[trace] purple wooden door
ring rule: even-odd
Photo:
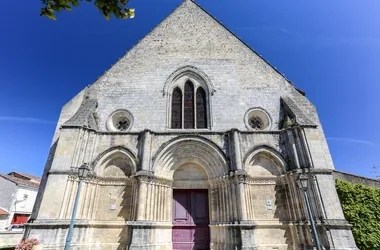
[[[210,239],[209,226],[208,199],[208,194],[207,190],[173,190],[174,205],[173,212],[173,230],[172,234],[173,250],[188,250],[193,249],[202,250],[209,249],[209,243]]]

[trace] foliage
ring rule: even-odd
[[[37,239],[33,238],[29,239],[27,239],[22,241],[18,244],[17,244],[15,249],[18,250],[32,250],[34,246],[38,245],[39,243],[39,241]]]
[[[369,250],[380,249],[380,189],[376,189],[359,184],[352,184],[346,181],[336,180],[336,186],[345,217],[353,226],[353,234],[358,248],[362,250]]]
[[[99,10],[106,19],[109,20],[112,14],[117,18],[123,18],[121,19],[130,18],[134,18],[134,9],[126,8],[126,6],[129,0],[41,0],[44,6],[41,10],[40,15],[45,16],[51,19],[56,20],[56,13],[62,10],[66,10],[67,11],[72,10],[73,7],[78,7],[80,2],[84,1],[93,3]]]

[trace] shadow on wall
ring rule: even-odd
[[[59,141],[59,137],[52,145],[50,148],[48,156],[43,173],[41,182],[38,191],[37,195],[32,212],[32,213],[28,221],[28,223],[33,223],[33,222],[37,217],[41,204],[43,194],[45,191],[46,186],[47,182],[47,177],[50,170],[52,166],[52,164],[57,147]],[[27,226],[23,237],[22,239],[24,240],[28,238],[29,238],[30,231],[30,227]]]
[[[288,192],[286,188],[285,187],[286,184],[282,185],[276,185],[275,188],[275,204],[276,208],[274,213],[274,217],[278,219],[281,224],[287,224],[287,222],[291,220],[290,217],[289,211],[291,211],[287,206],[287,197],[289,197],[289,193],[287,196],[286,192]],[[285,241],[288,246],[288,250],[296,249],[294,243],[293,239],[294,239],[290,226],[287,226],[284,233],[284,238],[287,240]]]
[[[126,222],[132,219],[131,217],[132,213],[131,209],[132,195],[132,187],[125,186],[123,192],[121,204],[120,203],[121,208],[119,214],[118,212],[118,217],[122,218]],[[128,226],[124,225],[119,235],[119,239],[118,241],[119,245],[116,250],[123,250],[127,249],[127,246],[129,237]]]
[[[288,250],[292,249],[296,249],[294,242],[294,235],[292,229],[288,222],[292,220],[289,207],[288,207],[291,202],[288,198],[292,197],[287,188],[287,184],[281,182],[280,178],[285,172],[285,163],[282,157],[273,150],[264,148],[262,148],[253,152],[251,156],[247,157],[245,168],[249,176],[254,179],[275,181],[275,183],[267,185],[267,184],[262,185],[258,184],[250,186],[250,192],[254,194],[251,203],[254,204],[255,214],[251,219],[255,220],[272,221],[277,224],[282,225],[274,228],[267,228],[267,232],[263,229],[257,230],[264,234],[263,237],[268,234],[271,235],[270,240],[265,241],[265,244],[271,244],[275,245],[280,244],[286,244]],[[256,239],[259,244],[264,244],[263,239]]]
[[[125,222],[132,220],[131,215],[132,217],[134,183],[131,176],[135,169],[133,160],[130,156],[120,149],[116,149],[116,151],[107,153],[100,163],[97,174],[111,183],[112,184],[101,186],[99,194],[99,199],[97,217],[112,222],[116,222],[120,226],[120,222],[124,222],[121,228],[119,227],[114,228],[110,227],[104,231],[109,231],[110,235],[102,238],[106,239],[108,242],[103,243],[118,243],[117,250],[125,250],[127,247],[129,236],[128,227]],[[119,239],[112,239],[112,232],[116,233],[114,237]]]

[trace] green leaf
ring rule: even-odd
[[[79,7],[79,1],[85,1],[93,3],[106,19],[109,20],[112,15],[116,18],[120,18],[124,19],[129,18],[134,18],[134,9],[126,8],[127,3],[128,5],[129,0],[40,0],[45,6],[40,11],[40,16],[45,16],[51,19],[56,20],[55,14],[63,9],[64,10],[69,11],[73,9],[73,7]]]
[[[74,7],[78,7],[79,6],[79,2],[77,0],[73,0],[72,3],[72,4]]]
[[[345,217],[353,226],[353,234],[356,242],[359,249],[364,250],[380,249],[380,208],[379,204],[380,198],[380,189],[371,188],[360,184],[352,184],[348,182],[337,180],[336,183],[336,187],[342,206]]]
[[[65,5],[61,7],[63,7],[63,9],[68,10],[72,10],[72,9],[69,5]]]

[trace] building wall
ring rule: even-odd
[[[12,220],[15,213],[22,214],[31,214],[36,198],[38,189],[37,188],[22,186],[16,184],[10,181],[0,178],[0,206],[4,209],[9,212],[9,216],[2,216],[0,220],[0,230],[3,230],[10,225]],[[26,195],[28,199],[24,199],[24,195]]]
[[[16,184],[10,181],[0,177],[0,207],[8,211],[10,211],[16,192]]]
[[[28,187],[22,186],[18,186],[16,194],[16,200],[19,201],[15,203],[13,209],[14,212],[23,214],[31,214],[36,199],[38,188]]]
[[[23,232],[10,232],[6,231],[4,232],[0,232],[0,247],[4,248],[7,247],[11,248],[16,246],[22,239],[23,235]]]
[[[269,246],[280,249],[295,248],[312,245],[310,232],[306,225],[297,225],[298,221],[304,221],[307,217],[301,194],[295,182],[299,172],[287,172],[289,167],[283,158],[279,144],[284,132],[270,132],[262,131],[243,133],[232,131],[225,133],[218,132],[183,135],[151,132],[146,131],[139,134],[127,133],[123,134],[94,132],[88,129],[74,128],[63,128],[36,221],[28,233],[29,237],[46,238],[44,244],[48,247],[63,247],[65,238],[65,229],[70,218],[78,185],[77,179],[69,166],[87,160],[93,168],[93,176],[84,183],[78,207],[77,219],[80,226],[75,229],[74,234],[73,245],[80,248],[98,245],[103,249],[130,245],[131,249],[145,247],[146,242],[156,246],[161,239],[165,249],[170,249],[171,235],[172,200],[171,193],[172,188],[207,188],[210,193],[210,218],[212,222],[212,240],[217,249],[243,244],[263,249]],[[351,238],[348,224],[346,225],[335,190],[331,170],[316,170],[316,178],[309,192],[316,217],[333,227],[327,232],[319,223],[324,247],[339,243],[349,249],[353,249],[354,243],[341,240],[341,237]],[[180,167],[182,158],[190,159],[207,171],[208,180],[198,181],[196,172],[192,171],[175,175],[175,170]],[[238,241],[230,227],[238,221],[245,221],[247,229],[242,229],[245,236]],[[109,160],[122,158],[129,170],[114,167]],[[175,176],[187,177],[188,179],[171,183]],[[152,237],[156,231],[166,236]],[[80,145],[81,150],[72,149],[72,145]],[[338,226],[333,220],[342,220]],[[128,172],[131,177],[127,177],[123,171]],[[243,179],[239,179],[241,170]],[[170,162],[177,163],[170,167]]]
[[[334,179],[337,179],[349,182],[355,184],[362,184],[371,187],[376,188],[380,188],[380,180],[376,179],[367,178],[365,177],[352,174],[334,170],[333,175]]]
[[[17,214],[30,215],[32,212],[33,208],[36,198],[38,189],[36,188],[17,185],[14,193],[13,194],[13,201],[10,209],[10,213],[7,219],[4,223],[6,228],[7,227],[12,223],[13,217]],[[27,196],[26,200],[24,197],[26,197]]]
[[[2,215],[0,218],[0,230],[5,230],[5,228],[9,226],[9,220],[11,217],[11,212],[13,201],[15,197],[16,190],[16,184],[5,179],[0,177],[0,207],[10,213],[10,215]]]

